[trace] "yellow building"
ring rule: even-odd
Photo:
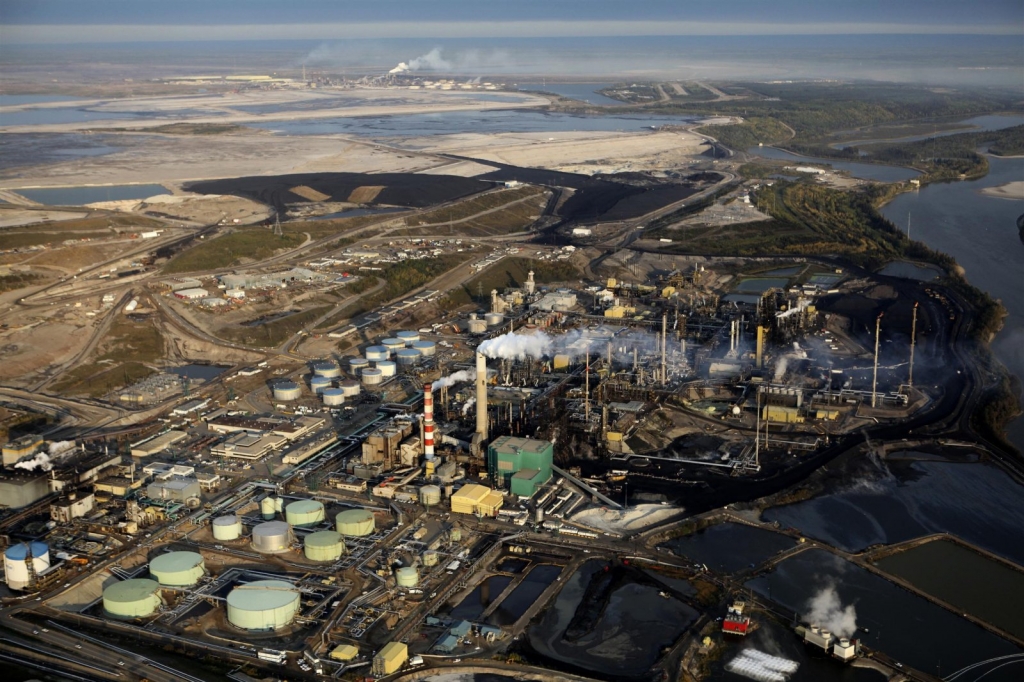
[[[804,419],[800,414],[798,408],[792,407],[768,405],[763,408],[762,418],[766,421],[784,423],[803,423]]]
[[[400,669],[408,659],[408,649],[406,644],[399,642],[389,642],[374,656],[372,667],[373,674],[379,676],[392,674]]]
[[[453,512],[467,514],[478,514],[486,516],[494,516],[503,505],[503,496],[498,492],[477,484],[466,484],[451,497],[451,508]]]
[[[27,435],[7,443],[2,446],[2,460],[4,466],[11,466],[20,459],[34,454],[43,447],[44,441],[39,435]]]
[[[358,649],[354,646],[350,644],[343,644],[336,647],[330,654],[330,659],[346,662],[353,660],[358,656]]]

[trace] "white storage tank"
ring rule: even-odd
[[[155,580],[145,579],[131,579],[114,583],[104,589],[102,594],[104,609],[109,616],[126,619],[146,617],[153,615],[162,603],[160,592],[160,585]]]
[[[317,524],[325,520],[325,511],[323,503],[315,500],[299,500],[289,503],[285,509],[286,522],[292,526],[305,527]]]
[[[411,347],[413,343],[420,340],[419,332],[408,330],[396,332],[395,337],[401,340],[407,347]]]
[[[436,353],[436,342],[425,340],[415,341],[410,347],[419,351],[423,357],[433,357]]]
[[[352,537],[363,537],[373,534],[375,527],[375,518],[371,511],[363,509],[350,509],[339,513],[336,517],[336,523],[337,531],[345,536]]]
[[[273,520],[276,515],[277,509],[274,497],[268,496],[261,501],[261,514],[265,520]]]
[[[426,550],[422,555],[422,559],[424,567],[431,567],[436,566],[439,562],[439,553],[435,550]]]
[[[276,630],[291,624],[300,608],[300,593],[292,584],[281,580],[259,580],[234,588],[227,596],[227,612],[228,620],[232,625],[247,630],[257,631]]]
[[[503,314],[499,313],[492,312],[485,314],[484,318],[486,325],[490,327],[497,326],[501,325],[504,320]]]
[[[308,534],[304,541],[304,551],[306,558],[312,561],[325,562],[337,561],[344,554],[345,545],[341,534],[335,531],[326,530]]]
[[[383,378],[396,376],[397,366],[395,362],[387,360],[376,362],[376,369],[380,370]]]
[[[345,392],[340,388],[326,388],[321,394],[325,406],[341,406],[345,401]]]
[[[364,368],[361,373],[362,382],[366,386],[375,386],[383,383],[383,374],[380,369],[372,368]]]
[[[310,379],[310,387],[314,394],[321,394],[323,391],[332,387],[332,379],[323,376],[315,375]]]
[[[357,357],[355,358],[351,358],[348,362],[350,375],[355,376],[359,376],[361,370],[370,366],[370,362],[367,358]]]
[[[390,355],[389,349],[382,345],[374,345],[366,348],[365,353],[366,359],[369,361],[374,361],[387,360]]]
[[[419,495],[420,503],[425,506],[435,506],[441,504],[441,488],[435,485],[426,485],[420,488]]]
[[[230,541],[237,540],[241,535],[243,527],[241,519],[237,516],[233,515],[226,515],[214,519],[212,523],[213,539],[224,541]]]
[[[413,567],[401,567],[395,571],[396,583],[399,587],[412,588],[418,586],[419,576],[417,569]]]
[[[197,584],[205,573],[205,566],[203,556],[197,552],[185,551],[176,551],[160,555],[153,559],[149,565],[150,576],[162,585],[176,587],[191,586]]]
[[[340,389],[346,397],[351,397],[358,396],[361,391],[361,386],[357,381],[349,379],[351,380],[345,380],[339,383],[339,387]]]
[[[384,347],[391,353],[393,353],[405,347],[405,343],[399,338],[391,337],[383,340],[380,344]]]
[[[313,363],[312,367],[314,374],[329,378],[338,378],[341,374],[340,368],[333,361],[327,360],[321,360]]]
[[[253,529],[251,547],[261,553],[272,554],[288,552],[292,541],[292,533],[291,528],[285,521],[269,521],[258,525]]]
[[[485,320],[477,318],[476,314],[471,314],[467,324],[468,331],[471,333],[482,333],[486,331],[487,325]]]
[[[411,348],[404,348],[398,351],[397,351],[395,355],[398,365],[403,366],[411,366],[416,364],[421,360],[422,356],[418,350]]]
[[[27,562],[30,552],[33,571],[37,574],[42,573],[50,567],[49,547],[44,543],[36,541],[21,543],[10,546],[4,553],[4,565],[7,584],[11,590],[23,590],[29,586],[30,580],[30,575]]]
[[[276,383],[273,388],[273,396],[275,400],[282,401],[290,401],[297,400],[301,395],[301,391],[299,385],[293,381],[287,380]]]

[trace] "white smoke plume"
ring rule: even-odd
[[[807,607],[808,612],[804,617],[808,622],[827,628],[839,637],[851,637],[857,629],[855,605],[850,604],[844,608],[833,583],[830,583],[809,600]]]
[[[17,462],[13,467],[32,471],[40,467],[44,471],[50,471],[53,467],[51,459],[46,453],[40,452],[30,459]]]
[[[462,408],[462,415],[465,416],[469,413],[470,410],[476,402],[476,398],[471,397],[467,401]]]
[[[449,51],[449,57],[442,56],[442,49],[436,48],[407,62],[401,62],[389,71],[389,74],[397,74],[423,72],[429,72],[452,74],[507,73],[516,69],[516,63],[511,54],[503,50],[482,51],[476,49]],[[481,78],[477,77],[473,82],[479,82]]]
[[[492,359],[498,358],[523,360],[529,357],[537,359],[552,354],[553,342],[549,336],[541,332],[530,334],[518,334],[510,332],[505,334],[485,341],[478,346],[477,351]]]
[[[77,444],[73,441],[57,441],[55,442],[51,442],[48,447],[48,451],[49,455],[54,456],[62,454],[74,449]]]
[[[449,387],[457,383],[472,381],[476,379],[476,372],[474,368],[470,370],[461,370],[447,376],[441,378],[431,383],[432,391],[436,391],[442,388]]]

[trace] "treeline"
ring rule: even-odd
[[[756,146],[760,143],[767,144],[775,144],[790,139],[793,135],[792,131],[779,121],[769,117],[752,117],[739,124],[698,127],[695,132],[715,138],[724,145],[734,150],[742,150]]]
[[[476,255],[472,252],[463,252],[431,258],[408,260],[387,266],[379,276],[385,281],[385,285],[381,290],[370,296],[363,297],[343,309],[333,320],[350,319],[411,292]]]

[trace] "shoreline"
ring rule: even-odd
[[[980,189],[980,193],[986,196],[999,199],[1024,200],[1024,180],[1018,180],[1009,182],[999,186]]]

